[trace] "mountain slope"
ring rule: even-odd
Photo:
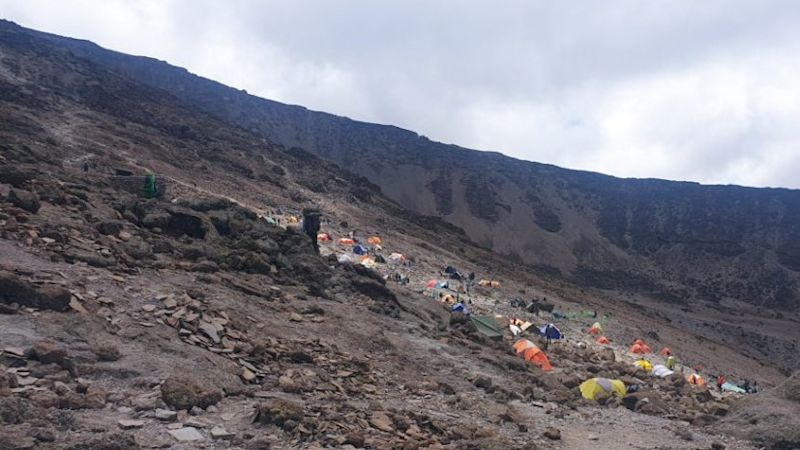
[[[434,142],[412,132],[389,126],[366,123],[258,98],[150,58],[135,57],[105,50],[92,43],[29,31],[44,36],[117,73],[175,95],[179,99],[228,122],[262,134],[285,146],[304,148],[372,181],[389,197],[417,214],[437,216],[460,227],[477,243],[547,273],[557,274],[583,285],[634,291],[681,305],[700,300],[714,303],[739,302],[781,311],[800,310],[800,192],[782,189],[759,189],[656,180],[623,179],[512,159],[497,153],[482,152]]]

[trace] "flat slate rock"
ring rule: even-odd
[[[203,435],[194,427],[185,427],[174,430],[170,430],[167,432],[177,440],[181,442],[187,442],[201,440],[203,439]]]

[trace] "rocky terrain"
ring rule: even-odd
[[[677,305],[637,294],[577,287],[559,277],[537,274],[472,242],[464,231],[436,218],[420,216],[386,197],[376,185],[299,148],[284,146],[259,131],[241,128],[85,57],[50,39],[4,22],[0,28],[0,383],[0,449],[280,448],[535,449],[631,448],[740,449],[797,447],[795,377],[786,382],[786,359],[771,360],[797,340],[795,317],[741,315],[747,304]],[[554,368],[547,373],[515,356],[507,327],[502,339],[488,339],[460,313],[451,313],[423,287],[448,264],[500,282],[500,288],[477,288],[468,296],[473,313],[525,318],[540,324],[554,320],[567,336],[546,351]],[[399,251],[409,258],[403,264],[377,263],[373,269],[339,260],[350,248],[326,243],[320,256],[289,218],[312,202],[323,210],[323,230],[338,238],[356,228],[360,235],[381,235],[384,255]],[[678,357],[682,372],[661,380],[638,369],[627,349],[634,338],[645,338],[655,349],[668,345]],[[753,379],[775,391],[745,397],[687,384],[684,377],[695,365],[706,376],[723,371],[731,380]],[[615,378],[640,387],[637,393],[598,402],[583,400],[576,386],[592,376]],[[580,312],[598,311],[612,345],[598,345],[585,329],[596,320]],[[147,173],[156,173],[162,190],[157,198],[146,198],[136,186]],[[538,300],[539,309],[510,305],[508,298]],[[768,418],[753,411],[765,402],[776,403]],[[410,277],[407,286],[391,281],[395,272]]]

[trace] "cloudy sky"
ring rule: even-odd
[[[257,95],[366,121],[398,125],[437,140],[478,149],[495,150],[518,158],[630,177],[653,177],[714,183],[800,188],[800,27],[800,2],[757,0],[506,1],[354,0],[229,0],[224,2],[200,0],[81,1],[0,0],[0,16],[29,27],[93,41],[107,48],[158,58]]]

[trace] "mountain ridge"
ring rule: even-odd
[[[391,199],[417,214],[438,217],[463,229],[473,241],[500,254],[579,284],[612,289],[632,289],[675,302],[709,301],[713,303],[739,301],[778,310],[795,311],[800,307],[800,191],[784,188],[756,188],[732,185],[704,185],[694,182],[639,178],[622,178],[508,157],[497,152],[474,150],[430,140],[414,132],[391,125],[373,124],[253,96],[161,61],[106,50],[92,43],[47,34],[43,36],[67,46],[73,53],[144,84],[169,92],[180,100],[232,124],[260,134],[288,148],[299,146],[373,182]]]

